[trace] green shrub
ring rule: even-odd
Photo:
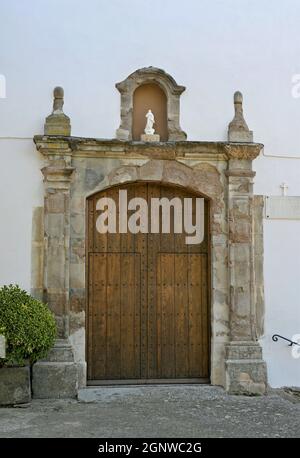
[[[0,327],[1,333],[5,336],[7,345],[6,352],[6,360],[1,362],[7,365],[14,364],[22,365],[28,359],[32,365],[38,359],[45,357],[50,348],[53,346],[56,335],[56,327],[55,320],[53,315],[46,305],[29,295],[26,291],[22,290],[16,285],[11,285],[0,288]]]

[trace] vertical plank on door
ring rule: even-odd
[[[158,367],[161,349],[160,346],[160,316],[157,301],[157,258],[160,248],[160,234],[150,233],[151,226],[149,227],[148,242],[147,244],[148,258],[147,281],[148,285],[148,327],[147,331],[148,335],[148,378],[155,378],[159,377],[159,371]],[[148,184],[148,197],[149,219],[149,223],[151,220],[151,216],[150,212],[151,204],[151,198],[160,198],[160,186],[157,184]]]
[[[188,254],[175,254],[175,276],[174,287],[175,327],[175,357],[176,377],[180,378],[184,378],[188,376],[189,368],[188,339],[188,280],[187,276],[188,264]]]
[[[202,376],[209,378],[209,324],[208,301],[208,264],[207,255],[203,254],[201,256],[202,265],[201,266],[201,289],[202,293],[201,298],[201,307],[202,327],[201,331],[202,337]]]
[[[160,259],[161,281],[161,343],[161,378],[171,378],[175,377],[175,350],[174,319],[174,254],[163,253],[159,255]]]
[[[148,247],[147,242],[148,234],[140,233],[135,235],[135,252],[140,253],[140,269],[141,273],[140,286],[140,345],[141,371],[141,378],[147,378],[148,370],[148,331],[147,333],[148,325],[148,280],[147,276],[148,262]],[[136,197],[144,198],[147,202],[148,198],[148,184],[136,184],[134,187]]]
[[[189,288],[189,367],[189,376],[192,378],[197,377],[201,377],[202,373],[202,336],[201,329],[202,325],[201,306],[201,296],[202,298],[201,289],[201,276],[202,272],[201,265],[201,254],[189,254],[188,278]]]
[[[107,307],[108,311],[107,316],[107,360],[110,362],[107,365],[107,370],[106,375],[108,379],[120,378],[121,372],[121,292],[120,254],[114,253],[110,253],[107,257]]]
[[[96,377],[103,378],[106,374],[106,342],[107,306],[106,282],[107,274],[106,270],[107,264],[107,255],[100,253],[90,254],[91,262],[91,273],[93,297],[92,300],[92,311],[90,319],[92,319],[93,351],[92,355],[93,367],[93,373],[98,375]]]
[[[121,303],[120,317],[121,323],[121,342],[120,346],[121,358],[121,365],[120,374],[121,378],[128,379],[140,377],[140,361],[136,359],[136,351],[135,344],[139,342],[139,332],[136,326],[136,314],[139,310],[139,300],[137,304],[135,291],[136,283],[136,266],[139,266],[139,255],[123,253],[120,254],[121,268],[121,293],[120,297]]]

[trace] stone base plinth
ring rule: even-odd
[[[70,118],[64,114],[60,114],[55,114],[49,115],[46,119],[46,121],[44,127],[44,134],[47,135],[58,135],[69,136],[71,133],[71,129]]]
[[[228,140],[229,142],[233,142],[252,143],[253,141],[253,133],[252,131],[236,130],[229,130],[228,133]]]
[[[148,135],[150,134],[142,134],[141,137],[141,141],[146,142],[159,142],[160,140],[160,135],[156,134]]]
[[[232,342],[226,349],[226,360],[225,364],[226,378],[226,391],[231,394],[254,395],[261,395],[266,392],[267,384],[267,377],[266,364],[262,358],[262,350],[259,344],[254,342]]]
[[[34,398],[74,398],[77,396],[78,388],[78,368],[75,362],[72,347],[67,341],[57,341],[54,347],[50,352],[46,360],[40,361],[34,364],[32,374],[32,389]]]

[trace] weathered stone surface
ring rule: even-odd
[[[63,339],[57,339],[54,346],[49,352],[47,356],[42,362],[73,362],[74,360],[74,355],[72,347],[69,342]]]
[[[5,358],[6,354],[6,341],[5,336],[0,334],[0,358]]]
[[[47,117],[45,122],[44,131],[45,135],[56,135],[69,136],[71,132],[71,129],[70,118],[64,114],[56,115],[51,114]]]
[[[30,379],[30,370],[28,366],[23,367],[4,367],[0,368],[0,405],[10,405],[26,403],[30,402],[31,398]]]
[[[98,390],[94,388],[90,387],[88,387],[78,390],[78,401],[84,403],[92,403],[97,401],[98,396]]]
[[[31,257],[31,294],[39,300],[43,300],[44,273],[44,207],[37,207],[33,209],[32,224],[32,234]]]
[[[85,288],[78,288],[80,289],[71,288],[70,291],[70,309],[71,311],[76,313],[85,310],[86,306],[86,292]]]
[[[109,179],[110,185],[119,184],[131,181],[136,181],[138,176],[137,172],[137,168],[132,166],[122,166],[124,167],[120,167],[116,170],[111,172],[108,177]]]
[[[243,159],[241,167],[236,156],[229,160],[227,175],[228,179],[229,240],[229,276],[230,298],[230,324],[231,344],[227,347],[226,362],[226,388],[230,393],[241,394],[263,394],[266,389],[266,367],[262,357],[261,349],[257,343],[256,318],[255,291],[253,283],[254,273],[254,262],[253,251],[254,246],[253,229],[254,225],[253,212],[253,188],[252,184],[253,176],[251,162]]]
[[[70,260],[71,263],[84,263],[85,261],[85,239],[83,238],[78,237],[76,238],[71,238],[70,255],[71,255]]]
[[[86,387],[87,381],[87,364],[84,359],[83,361],[79,361],[76,363],[77,369],[78,386],[78,390],[79,389]]]
[[[85,185],[86,189],[93,189],[103,180],[104,176],[100,171],[89,168],[85,170]]]
[[[160,135],[156,134],[148,135],[150,134],[142,134],[141,137],[141,141],[146,142],[159,142],[160,140]]]
[[[70,218],[70,225],[71,237],[74,239],[78,239],[84,237],[85,226],[84,224],[85,220],[84,218],[84,214],[83,212],[81,213],[71,213]]]
[[[168,183],[173,182],[176,186],[176,184],[181,186],[189,188],[193,182],[193,170],[189,167],[179,163],[175,161],[165,161],[162,181]]]
[[[151,160],[146,163],[146,164],[141,166],[139,169],[139,179],[142,180],[147,181],[145,180],[154,181],[158,181],[158,182],[162,180],[164,165],[165,165],[165,161],[159,160]]]
[[[253,212],[254,220],[253,234],[254,238],[254,273],[255,279],[254,283],[256,311],[256,328],[257,338],[263,336],[264,332],[265,302],[264,304],[264,279],[263,262],[264,258],[263,223],[264,200],[263,196],[254,196],[253,202],[254,210]]]
[[[239,342],[236,344],[232,343],[226,347],[227,355],[226,355],[229,360],[258,360],[262,358],[262,349],[258,343],[254,342]]]
[[[221,177],[219,172],[216,167],[208,163],[204,162],[199,164],[199,163],[193,167],[194,171],[193,178],[193,185],[201,192],[215,199],[221,199],[223,192],[223,187],[221,181]]]
[[[70,136],[71,132],[70,118],[63,113],[64,97],[64,90],[60,87],[56,87],[53,92],[53,98],[54,96],[53,105],[53,109],[52,114],[47,117],[45,122],[44,131],[45,135],[59,135]]]
[[[253,142],[253,132],[249,130],[243,115],[243,96],[238,90],[234,95],[234,104],[235,114],[233,119],[230,123],[228,129],[228,141],[233,142]]]
[[[74,354],[72,346],[67,340],[57,340],[54,347],[50,351],[45,360],[39,361],[33,365],[32,376],[32,384],[33,396],[36,398],[69,398],[76,397],[78,386],[78,369],[76,364],[74,361]]]
[[[70,266],[70,287],[74,289],[80,289],[85,287],[85,263],[81,262],[79,263],[71,263]]]
[[[224,148],[228,157],[228,159],[233,160],[237,160],[231,164],[236,166],[231,168],[230,173],[236,168],[240,169],[241,165],[240,160],[246,160],[251,161],[258,157],[263,147],[263,144],[251,143],[247,144],[239,143],[235,143],[234,142],[224,145]],[[235,174],[235,172],[232,173]],[[250,166],[251,168],[251,163]]]
[[[264,361],[260,360],[253,360],[253,361],[245,359],[246,360],[226,360],[226,389],[229,394],[262,395],[266,393],[267,384],[266,383],[266,365]]]
[[[33,367],[32,389],[34,398],[75,398],[77,394],[78,384],[78,377],[77,366],[75,362],[37,362]]]

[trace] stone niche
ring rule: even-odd
[[[239,105],[236,111],[239,121],[236,133],[236,123],[231,123],[229,133],[236,141],[221,142],[181,141],[186,139],[179,126],[179,96],[184,89],[168,75],[151,67],[135,72],[117,86],[121,94],[121,125],[118,131],[118,139],[110,140],[72,137],[69,132],[63,135],[61,125],[57,134],[34,136],[37,149],[44,155],[45,164],[42,170],[45,188],[45,202],[43,212],[43,244],[42,263],[37,264],[42,271],[34,276],[39,279],[38,292],[43,291],[44,299],[55,314],[59,333],[57,343],[46,360],[36,363],[33,370],[33,392],[36,397],[65,397],[76,396],[78,388],[86,386],[86,329],[85,324],[87,288],[86,271],[86,213],[87,197],[115,185],[140,181],[149,182],[159,182],[169,185],[182,187],[209,198],[210,212],[210,311],[211,322],[210,363],[210,379],[212,384],[224,386],[229,393],[244,394],[264,394],[267,386],[266,369],[257,338],[262,333],[263,309],[262,247],[262,200],[253,196],[253,179],[252,162],[259,154],[264,145],[238,140],[248,138],[241,122],[241,95],[235,100]],[[169,141],[157,143],[131,142],[132,123],[132,96],[135,88],[146,81],[152,81],[156,78],[167,94]],[[69,123],[59,110],[59,118],[69,130]]]
[[[142,130],[141,126],[145,121],[145,115],[147,110],[151,108],[154,113],[159,133],[162,141],[178,141],[186,139],[186,134],[182,131],[179,123],[180,115],[180,95],[185,91],[185,87],[178,85],[174,79],[168,74],[164,70],[153,67],[148,67],[137,70],[130,75],[123,81],[115,85],[121,95],[121,122],[116,134],[117,139],[122,140],[134,140],[139,141]],[[146,105],[151,102],[151,106]]]

